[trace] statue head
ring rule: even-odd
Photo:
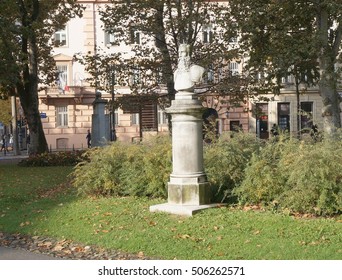
[[[191,63],[190,60],[190,46],[186,44],[180,44],[178,52],[179,50],[178,66],[178,70],[183,71],[185,71],[189,69]]]
[[[180,44],[179,49],[179,57],[186,57],[190,55],[190,46],[187,44]]]

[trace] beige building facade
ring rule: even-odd
[[[130,55],[130,46],[115,46],[109,45],[110,35],[105,33],[98,11],[107,1],[85,0],[80,2],[85,6],[84,17],[70,20],[64,29],[56,32],[55,38],[61,45],[54,49],[54,56],[59,73],[58,81],[55,86],[49,86],[39,92],[40,110],[44,129],[47,141],[51,150],[61,150],[82,149],[87,147],[86,135],[92,124],[93,105],[96,89],[85,82],[88,76],[83,65],[74,59],[74,55],[78,53],[95,53],[101,49],[107,52],[121,52]],[[297,100],[293,85],[287,84],[279,96],[268,96],[269,102],[260,102],[256,100],[247,100],[245,104],[237,106],[232,106],[209,94],[204,99],[203,105],[207,108],[206,114],[212,116],[216,119],[217,133],[228,131],[241,129],[253,133],[262,138],[269,138],[271,128],[274,123],[280,127],[296,134],[298,125],[297,114]],[[114,115],[117,140],[122,141],[134,141],[151,132],[147,128],[144,132],[139,119],[140,115],[128,113],[119,108]],[[317,124],[320,129],[322,125],[321,113],[322,102],[317,89],[310,89],[300,95],[300,103],[304,111],[300,121],[300,130],[313,123]],[[152,110],[157,129],[154,133],[167,133],[168,129],[167,117],[163,111],[157,107]],[[119,95],[130,94],[129,87],[115,86],[115,93]],[[113,97],[110,92],[102,92],[102,98],[109,100]],[[233,66],[237,72],[241,72],[242,63]]]

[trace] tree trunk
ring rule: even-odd
[[[300,98],[299,83],[299,79],[297,78],[297,74],[296,75],[295,79],[296,93],[296,103],[297,109],[296,107],[297,117],[297,138],[300,139],[301,137],[301,112]],[[297,70],[296,72],[297,73]]]
[[[156,46],[163,55],[163,64],[162,68],[163,78],[163,83],[165,83],[167,87],[168,97],[168,101],[171,106],[171,102],[175,97],[175,93],[173,77],[172,64],[170,55],[169,51],[167,47],[165,31],[164,24],[164,4],[162,0],[156,8],[157,12],[155,18],[155,23],[158,28],[156,28],[156,32],[155,36],[160,40],[157,40]],[[169,132],[172,133],[172,127],[171,116],[172,115],[168,114],[168,124]]]
[[[337,128],[341,128],[340,110],[339,103],[340,103],[334,79],[331,76],[330,71],[324,70],[323,68],[321,76],[322,75],[319,86],[320,92],[323,102],[322,114],[323,120],[323,127],[325,132],[329,135],[335,134]]]
[[[14,155],[20,155],[20,152],[18,138],[17,116],[16,97],[14,94],[12,97],[11,95],[11,101],[12,117],[12,121],[13,135],[12,133],[13,138],[12,147]]]
[[[22,52],[25,56],[21,82],[17,84],[17,89],[19,94],[20,100],[28,126],[30,137],[29,154],[40,154],[48,151],[48,147],[41,120],[39,111],[38,88],[38,46],[35,31],[32,26],[34,21],[38,18],[39,12],[39,0],[32,0],[32,7],[33,9],[31,14],[27,11],[23,1],[20,4],[22,19],[22,25],[27,28],[27,33],[23,35],[21,43],[22,45]]]
[[[328,37],[329,39],[329,34],[328,13],[325,7],[322,5],[319,10],[318,19],[318,27],[320,39],[320,47],[321,49],[319,57],[320,77],[319,88],[323,103],[322,113],[323,121],[323,126],[324,132],[329,135],[333,135],[336,131],[336,129],[341,127],[340,108],[340,102],[337,90],[337,81],[335,75],[334,65],[336,58],[336,54],[333,49],[329,44]]]
[[[22,85],[21,83],[17,85],[20,100],[29,129],[30,139],[29,151],[28,152],[30,155],[35,154],[40,154],[48,151],[48,146],[43,129],[39,111],[38,88],[38,78],[37,49],[36,38],[34,32],[32,32],[27,40],[23,40],[23,50],[26,54],[28,59],[27,65],[25,65],[22,76]]]

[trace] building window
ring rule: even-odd
[[[209,65],[207,73],[207,82],[210,83],[214,81],[214,75],[213,66],[211,65]]]
[[[162,68],[157,68],[156,75],[156,80],[157,84],[163,84],[164,80]]]
[[[135,114],[131,114],[131,125],[139,125],[139,113],[133,113]]]
[[[168,123],[168,119],[166,114],[164,110],[163,110],[158,106],[157,112],[158,116],[157,114],[158,118],[158,123],[159,125],[166,124]]]
[[[230,123],[230,131],[234,131],[237,132],[241,131],[242,126],[240,125],[240,121],[236,120],[238,121],[231,120]]]
[[[140,35],[141,35],[140,32],[141,31],[139,31],[135,28],[133,26],[133,29],[132,27],[130,31],[131,35],[131,44],[140,44],[141,41],[140,38],[141,40]]]
[[[65,46],[67,45],[67,31],[66,26],[65,28],[57,31],[56,32],[54,36],[54,42],[56,46],[56,47]]]
[[[268,126],[269,128],[268,111],[268,103],[257,103],[255,107],[256,127],[256,132],[257,136],[261,139],[268,139],[269,137],[269,133]]]
[[[282,77],[281,82],[283,84],[289,84],[293,83],[292,77],[293,76],[289,75],[285,77]]]
[[[68,149],[68,139],[66,138],[59,138],[57,139],[56,140],[56,146],[57,150],[64,150],[64,151]]]
[[[115,30],[117,33],[118,29],[112,30],[106,27],[104,29],[104,42],[106,46],[114,45],[118,45],[118,42],[115,37]]]
[[[235,76],[233,75],[238,75],[239,73],[239,64],[236,62],[230,62],[229,66],[229,70],[232,75]]]
[[[278,103],[278,123],[279,129],[283,130],[284,131],[290,131],[290,103]]]
[[[134,69],[132,75],[132,85],[139,85],[141,82],[141,76],[140,69]]]
[[[60,64],[58,65],[57,66],[58,75],[57,78],[57,85],[59,92],[65,93],[63,92],[68,91],[68,66],[66,65]]]
[[[105,31],[105,44],[106,46],[110,45],[114,45],[115,43],[115,39],[114,34],[109,32],[110,31]]]
[[[213,41],[214,34],[213,33],[211,25],[207,26],[206,25],[203,29],[202,33],[203,39],[203,43],[212,43]]]
[[[118,125],[119,123],[119,116],[117,108],[114,112],[114,116],[115,120],[113,121],[115,121],[115,125]]]
[[[56,111],[57,127],[67,127],[68,125],[68,110],[67,106],[58,106],[60,107],[56,107]]]
[[[229,39],[229,43],[232,44],[236,44],[238,42],[238,38],[236,37],[232,37]]]
[[[308,131],[309,128],[310,130],[313,123],[312,121],[313,111],[313,102],[301,102],[300,118],[300,122],[301,126],[300,127],[302,131],[304,130]]]

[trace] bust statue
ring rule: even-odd
[[[203,67],[193,64],[191,64],[189,50],[190,46],[186,44],[181,44],[179,47],[179,53],[178,66],[174,74],[174,87],[176,91],[181,92],[194,92],[194,85],[202,81],[202,77],[204,72],[205,71]]]

